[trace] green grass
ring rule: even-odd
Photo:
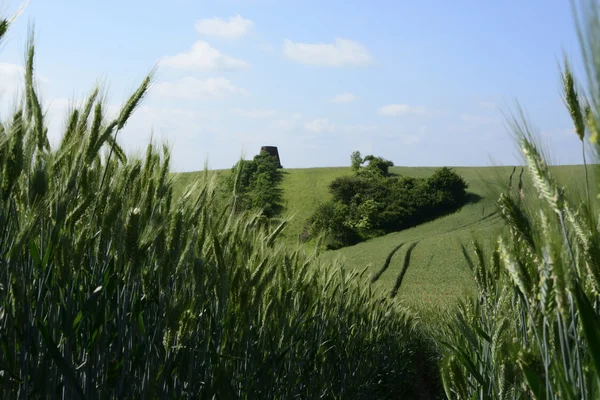
[[[328,190],[329,183],[340,176],[349,175],[351,172],[349,167],[334,167],[330,168],[319,168],[293,169],[287,170],[282,184],[282,188],[284,193],[284,204],[286,215],[291,217],[288,227],[282,235],[287,245],[294,245],[298,243],[298,237],[303,231],[306,225],[307,220],[313,213],[317,205],[322,202],[328,201],[331,197]]]
[[[396,297],[399,301],[412,309],[436,316],[455,303],[458,298],[476,293],[472,275],[465,262],[460,246],[476,238],[484,244],[492,244],[502,228],[500,216],[496,211],[496,203],[500,191],[506,190],[513,167],[455,167],[456,171],[469,183],[468,192],[479,198],[469,203],[456,212],[421,225],[338,250],[325,252],[323,256],[327,260],[340,259],[350,269],[361,270],[367,267],[367,275],[375,275],[382,267],[391,251],[400,244],[404,244],[393,256],[387,268],[373,284],[373,289],[390,295],[404,266],[406,252],[412,243],[418,242],[411,253],[409,262]],[[283,184],[286,215],[292,218],[282,237],[283,243],[290,247],[297,247],[299,235],[318,204],[330,199],[328,184],[337,177],[352,174],[349,167],[326,168],[287,169]],[[557,180],[573,190],[583,193],[583,166],[559,166],[552,168]],[[391,173],[416,177],[427,177],[433,173],[436,167],[392,167]],[[177,175],[176,188],[192,180],[196,173],[186,173]],[[518,167],[513,177],[513,189],[517,188],[521,168]],[[309,242],[303,246],[312,248],[315,243]],[[525,169],[524,179],[528,175]]]

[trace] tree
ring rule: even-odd
[[[354,151],[351,155],[351,165],[352,171],[356,174],[358,174],[360,170],[363,160],[361,156],[360,151]]]
[[[395,166],[393,162],[380,157],[375,156],[369,155],[363,159],[363,163],[368,161],[368,164],[363,171],[384,177],[389,177],[389,167]]]
[[[277,158],[266,152],[262,152],[255,156],[253,160],[241,160],[232,167],[232,174],[225,179],[225,185],[228,191],[233,191],[235,188],[236,198],[236,211],[260,210],[266,217],[270,218],[279,215],[283,208],[283,198],[280,184],[283,178],[283,173],[279,167],[279,163]]]
[[[358,168],[358,172],[352,175],[338,177],[329,184],[330,201],[320,206],[309,220],[310,229],[309,236],[325,233],[325,244],[331,249],[347,246],[391,232],[408,228],[456,210],[467,200],[467,183],[454,171],[446,167],[437,169],[430,178],[420,178],[390,175],[389,170],[393,163],[380,157],[370,155],[361,160],[369,163],[365,166],[360,166],[360,152],[353,152],[351,158],[353,171]]]

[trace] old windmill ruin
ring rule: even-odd
[[[261,153],[265,152],[276,158],[279,168],[283,168],[281,164],[281,163],[277,146],[262,146],[260,152]]]

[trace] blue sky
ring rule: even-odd
[[[38,75],[53,144],[60,138],[65,108],[71,100],[81,101],[99,79],[105,86],[109,109],[114,113],[148,71],[158,64],[156,80],[146,100],[117,140],[131,153],[143,149],[151,138],[171,144],[174,171],[202,170],[206,158],[211,168],[230,168],[244,152],[248,159],[264,145],[278,145],[283,165],[288,168],[348,165],[352,150],[384,156],[398,165],[420,166],[514,164],[517,153],[503,115],[518,99],[551,149],[555,163],[580,163],[580,147],[560,95],[558,62],[566,51],[579,72],[579,47],[568,0],[445,1],[231,0],[205,1],[105,0],[100,2],[31,0],[0,50],[0,109],[3,118],[11,108],[18,86],[29,23],[35,23]],[[10,14],[20,7],[21,1],[4,1],[3,10]]]

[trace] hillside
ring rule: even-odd
[[[338,259],[351,269],[365,270],[366,277],[377,277],[372,288],[391,294],[396,287],[398,299],[412,308],[423,310],[443,308],[453,303],[457,296],[473,293],[474,287],[471,275],[464,260],[460,245],[468,245],[473,237],[488,244],[502,228],[501,218],[496,211],[495,204],[501,190],[506,190],[513,167],[456,167],[455,169],[469,184],[468,192],[472,195],[472,200],[456,212],[421,225],[338,250],[324,253],[323,258]],[[298,246],[298,237],[318,203],[329,200],[328,184],[337,177],[352,173],[349,167],[327,168],[287,169],[283,183],[286,215],[292,218],[284,235],[284,243],[289,246]],[[584,175],[582,166],[560,166],[552,168],[558,180],[567,185],[571,192],[582,192]],[[426,177],[433,173],[436,167],[393,167],[390,171],[396,174],[417,177]],[[196,173],[185,173],[177,176],[177,190],[193,180]],[[513,189],[518,186],[520,166],[513,175]],[[386,266],[386,259],[398,245],[402,245],[395,251]],[[314,245],[310,242],[304,245],[310,248]],[[523,176],[526,182],[527,170]]]
[[[468,243],[472,236],[487,238],[500,227],[500,219],[495,210],[494,181],[507,182],[513,168],[456,168],[457,172],[469,183],[469,191],[474,199],[455,213],[401,232],[394,233],[349,247],[324,253],[326,258],[338,258],[351,269],[367,269],[366,276],[379,275],[374,284],[374,289],[391,293],[398,282],[405,263],[407,264],[397,296],[413,308],[435,308],[451,303],[456,296],[472,292],[473,287],[469,272],[464,264],[460,243]],[[287,210],[295,212],[295,217],[290,224],[286,237],[290,244],[297,240],[298,235],[317,204],[329,198],[327,186],[334,178],[351,172],[349,168],[290,169],[284,183]],[[396,174],[417,177],[428,177],[437,168],[423,167],[395,167],[390,170]],[[386,260],[396,247],[403,244],[396,250],[386,266]],[[407,251],[417,242],[407,258]],[[513,184],[517,184],[518,176]]]

